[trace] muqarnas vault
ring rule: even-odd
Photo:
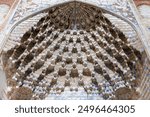
[[[9,40],[7,41],[2,53],[2,57],[3,67],[7,78],[7,82],[9,89],[8,94],[7,92],[8,99],[45,99],[51,94],[60,95],[67,90],[71,92],[78,92],[83,91],[87,96],[90,95],[99,97],[98,99],[139,99],[139,94],[137,90],[142,77],[143,61],[145,56],[144,52],[140,50],[131,44],[130,41],[121,30],[112,23],[105,15],[106,11],[103,9],[87,4],[79,2],[68,2],[70,3],[61,4],[50,8],[44,11],[45,15],[41,17],[37,23],[35,24],[27,31],[11,46],[9,46]]]

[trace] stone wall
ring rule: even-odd
[[[15,0],[0,0],[0,4],[6,4],[10,6],[12,6]]]
[[[138,10],[141,16],[141,19],[143,24],[146,28],[146,31],[147,29],[150,36],[150,29],[149,31],[150,27],[150,5],[140,5],[139,7],[138,5]]]
[[[150,11],[148,10],[150,6],[149,7],[150,3],[150,0],[134,0],[135,4],[137,8],[137,11],[135,7],[135,9],[136,15],[137,13],[142,29],[143,27],[143,31],[145,34],[143,35],[146,35],[148,40],[150,40],[149,36],[150,34],[149,28],[150,26],[150,15],[149,17],[150,12],[149,14]],[[150,99],[150,60],[149,62],[150,58],[149,57],[145,57],[144,64],[143,72],[141,82],[139,89],[140,94],[139,98],[140,97],[139,99]],[[146,51],[150,51],[149,49]],[[142,38],[144,38],[143,36]],[[148,44],[147,45],[148,47]]]
[[[140,98],[138,99],[147,100],[149,99],[150,101],[150,61],[147,59],[145,59],[145,63],[143,71],[142,78],[139,91],[140,91]]]
[[[5,16],[4,21],[3,21],[1,25],[0,23],[0,31],[2,31],[5,27],[8,22],[9,18],[12,16],[13,12],[15,9],[17,5],[20,0],[0,0],[0,5],[3,4],[5,4],[9,6],[10,8],[9,7],[9,11]]]
[[[150,0],[134,0],[134,1],[137,7],[138,6],[143,5],[143,4],[148,5],[150,5]]]
[[[141,20],[142,20],[142,24],[146,27],[146,31],[148,28],[149,32],[148,31],[149,34],[150,35],[149,31],[150,33],[150,0],[134,0],[135,3],[139,12]]]
[[[7,98],[6,95],[6,88],[7,90],[6,80],[4,72],[0,69],[0,99],[6,99]]]

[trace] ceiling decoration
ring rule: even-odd
[[[138,86],[139,81],[141,77],[142,60],[142,56],[140,51],[139,51],[130,44],[128,39],[122,31],[121,31],[110,22],[110,20],[103,15],[105,13],[100,8],[96,7],[86,4],[78,2],[72,2],[53,7],[48,10],[48,14],[40,19],[37,24],[30,28],[20,39],[19,44],[15,45],[10,49],[4,48],[4,51],[2,53],[2,59],[4,68],[10,89],[8,93],[9,99],[45,99],[48,95],[53,94],[60,94],[66,90],[66,88],[69,88],[70,92],[74,91],[78,92],[82,88],[87,95],[93,95],[95,94],[101,97],[101,99],[133,99],[134,96],[137,95],[136,89]]]

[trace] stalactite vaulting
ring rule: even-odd
[[[16,45],[10,49],[3,51],[2,55],[3,59],[2,59],[4,68],[9,86],[11,89],[8,93],[8,97],[11,99],[44,99],[51,93],[60,94],[65,91],[65,87],[69,87],[71,91],[78,91],[81,86],[87,94],[93,94],[95,93],[100,96],[104,99],[134,99],[133,97],[137,94],[136,89],[138,86],[139,81],[141,77],[142,60],[142,56],[140,52],[129,43],[128,39],[123,32],[113,25],[110,20],[103,15],[105,13],[101,9],[90,5],[78,2],[69,2],[71,3],[64,4],[50,8],[47,12],[48,14],[40,19],[37,24],[32,27],[20,38],[20,42]]]

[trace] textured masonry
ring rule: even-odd
[[[143,56],[141,52],[136,48],[132,46],[132,45],[122,31],[113,25],[109,19],[104,16],[104,12],[99,8],[82,3],[78,2],[71,2],[69,3],[60,5],[60,6],[53,7],[48,10],[48,14],[40,19],[37,24],[33,26],[19,39],[19,43],[14,45],[10,49],[6,48],[3,49],[2,56],[3,65],[6,75],[8,84],[11,89],[8,93],[9,99],[44,99],[51,93],[61,94],[66,89],[64,88],[69,87],[70,91],[78,91],[79,87],[83,87],[87,94],[91,94],[96,93],[104,99],[137,99],[139,95],[136,91],[142,77],[143,60]]]

